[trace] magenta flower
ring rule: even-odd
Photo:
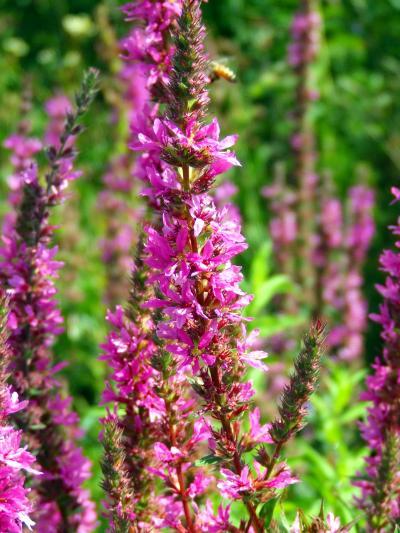
[[[361,497],[357,500],[358,506],[366,512],[368,531],[391,531],[395,522],[400,516],[400,498],[399,443],[400,431],[398,416],[398,404],[400,396],[400,376],[398,360],[399,339],[398,330],[398,320],[400,305],[400,255],[397,250],[385,250],[381,256],[381,267],[386,276],[386,284],[377,287],[384,300],[378,315],[372,315],[372,319],[381,324],[382,330],[381,336],[384,344],[382,356],[376,359],[371,376],[367,377],[367,388],[361,399],[370,402],[367,421],[361,427],[363,437],[372,452],[366,459],[365,474],[355,484],[362,489]],[[399,226],[390,228],[396,237],[399,232]],[[400,243],[396,243],[397,249]]]
[[[271,427],[270,424],[261,425],[260,420],[261,416],[259,408],[257,407],[249,414],[250,422],[250,433],[249,435],[252,441],[258,443],[273,443],[272,439],[269,432]]]
[[[122,9],[126,16],[128,21],[140,20],[145,22],[143,29],[136,28],[123,43],[124,56],[128,61],[139,64],[147,83],[148,89],[155,95],[162,93],[164,84],[168,82],[168,76],[171,66],[171,56],[173,49],[165,45],[170,29],[180,14],[182,4],[182,0],[159,0],[155,2],[148,0],[140,0],[135,3],[127,3]]]
[[[184,132],[169,120],[163,120],[155,119],[151,138],[139,133],[137,142],[131,144],[132,150],[153,150],[169,163],[180,167],[185,162],[190,162],[195,168],[208,166],[207,175],[213,177],[226,171],[234,165],[241,166],[234,153],[226,150],[234,145],[237,139],[235,135],[229,136],[220,141],[220,129],[217,119],[213,120],[211,124],[199,128],[194,121],[188,122]]]
[[[21,197],[17,206],[17,215],[3,239],[3,245],[0,250],[1,266],[0,280],[9,295],[9,319],[11,360],[10,367],[13,385],[18,394],[28,399],[29,403],[23,414],[14,413],[13,418],[21,429],[43,472],[40,478],[33,480],[33,486],[39,503],[35,509],[36,531],[50,532],[69,527],[82,533],[92,531],[96,524],[93,504],[81,484],[89,477],[88,462],[83,458],[76,442],[80,435],[76,425],[78,417],[70,411],[71,400],[60,398],[60,383],[55,376],[60,367],[53,364],[52,347],[58,334],[62,331],[62,318],[57,304],[55,282],[61,263],[55,260],[57,248],[50,246],[54,230],[49,221],[49,209],[63,201],[65,187],[80,174],[74,170],[73,140],[82,128],[77,123],[95,95],[93,85],[97,76],[91,72],[85,79],[81,92],[77,96],[77,107],[67,118],[58,143],[48,150],[49,166],[44,186],[39,179],[37,166],[33,164],[21,172]]]
[[[223,480],[218,483],[218,487],[221,491],[222,495],[227,498],[237,500],[242,498],[242,495],[239,493],[244,493],[251,492],[255,490],[253,479],[249,475],[249,467],[245,466],[239,475],[234,474],[231,470],[221,469],[221,474],[224,476],[225,480]]]
[[[157,89],[150,82],[150,93],[157,105],[146,107],[133,126],[131,148],[142,152],[135,167],[152,211],[152,220],[145,227],[143,247],[139,246],[134,269],[129,307],[109,315],[114,327],[104,347],[104,357],[113,369],[103,399],[114,401],[114,408],[104,422],[104,483],[107,493],[106,509],[114,528],[140,523],[142,528],[168,528],[185,531],[264,530],[262,521],[257,512],[260,503],[276,496],[276,492],[297,481],[279,457],[283,445],[302,426],[306,404],[315,384],[319,358],[321,327],[311,334],[296,368],[297,373],[283,401],[282,418],[270,425],[262,425],[258,411],[251,408],[255,393],[251,381],[245,378],[249,365],[265,371],[265,353],[254,348],[255,335],[247,335],[243,309],[252,299],[241,290],[242,270],[232,262],[247,246],[237,219],[229,220],[227,207],[217,208],[210,194],[214,177],[239,163],[230,149],[237,137],[231,136],[221,139],[217,120],[205,125],[208,99],[204,31],[201,21],[200,0],[184,0],[179,18],[172,25],[172,41],[167,34],[158,42],[161,21],[156,17],[163,2],[140,2],[124,9],[131,17],[144,16],[145,27],[138,25],[129,60],[142,62],[150,59],[157,73],[161,58],[169,56],[168,74]],[[205,500],[216,486],[229,499],[241,499],[247,511],[238,529],[229,522],[229,508],[222,505],[216,510]],[[274,449],[270,455],[264,443],[270,443]],[[210,452],[202,458],[207,442]],[[160,42],[165,50],[153,49]],[[246,428],[250,416],[251,430]],[[209,465],[220,465],[214,471]]]
[[[19,400],[18,394],[7,384],[9,378],[8,367],[10,363],[11,353],[8,343],[8,332],[6,328],[7,311],[6,306],[6,300],[1,292],[0,297],[0,434],[0,531],[15,533],[22,533],[24,527],[31,530],[34,523],[30,517],[32,510],[32,505],[29,499],[29,489],[25,487],[25,477],[26,473],[36,476],[40,475],[39,471],[32,466],[36,461],[34,456],[28,452],[26,447],[21,447],[22,432],[14,429],[11,425],[11,416],[27,408],[28,402]]]
[[[198,524],[201,530],[207,533],[223,533],[226,531],[233,530],[232,525],[230,521],[230,506],[224,507],[219,505],[217,513],[215,513],[212,504],[210,500],[207,500],[206,504],[202,509],[198,509]]]
[[[42,142],[36,138],[29,138],[19,134],[13,134],[4,141],[4,147],[12,151],[12,154],[10,160],[17,172],[19,172],[27,168],[32,164],[34,155],[42,149]]]
[[[265,488],[276,489],[282,489],[299,481],[297,478],[292,475],[288,467],[283,463],[276,465],[277,474],[271,479],[267,479],[264,472],[262,472],[259,466],[255,462],[255,466],[258,471],[258,475],[255,479],[250,476],[249,468],[246,466],[242,471],[240,476],[234,474],[229,470],[221,469],[221,473],[226,479],[219,482],[218,487],[225,497],[237,500],[242,498],[241,493],[248,493],[265,490]]]

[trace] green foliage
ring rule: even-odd
[[[272,274],[273,262],[273,253],[271,241],[265,241],[255,253],[249,267],[249,274],[244,284],[244,289],[249,293],[253,295],[253,299],[246,310],[246,315],[253,319],[250,325],[250,329],[259,329],[261,338],[269,338],[283,332],[288,332],[299,326],[304,325],[306,317],[301,315],[296,316],[273,312],[273,300],[284,294],[295,292],[296,288],[293,283],[287,276],[279,274]]]
[[[293,460],[293,466],[298,469],[303,483],[293,489],[293,496],[290,507],[297,501],[297,507],[304,509],[306,513],[316,514],[321,501],[325,502],[326,507],[342,520],[343,524],[350,522],[357,517],[357,512],[354,508],[353,499],[358,491],[350,484],[358,470],[362,469],[363,461],[366,451],[360,439],[357,429],[357,422],[365,415],[365,405],[357,399],[365,376],[365,371],[352,372],[332,362],[327,364],[327,372],[322,389],[319,393],[313,396],[311,402],[312,407],[309,418],[308,427],[314,434],[296,442],[296,456]]]
[[[103,300],[105,276],[98,245],[104,229],[96,204],[103,174],[121,136],[121,131],[113,131],[106,95],[107,81],[113,68],[99,52],[100,31],[96,19],[96,9],[100,3],[108,7],[118,36],[126,32],[116,0],[3,0],[0,5],[0,143],[13,132],[20,118],[21,95],[30,83],[33,95],[33,107],[29,114],[34,134],[40,136],[45,128],[44,101],[59,88],[72,95],[85,68],[92,66],[102,69],[103,95],[88,114],[88,128],[80,143],[79,165],[84,175],[74,186],[72,199],[54,214],[54,223],[61,225],[57,238],[65,268],[59,281],[60,303],[65,320],[65,331],[55,347],[56,358],[69,360],[69,367],[64,371],[83,423],[85,451],[95,466],[90,488],[98,502],[101,498],[99,461],[102,451],[98,443],[99,419],[105,410],[98,407],[106,370],[98,357],[107,330]],[[269,215],[260,190],[272,181],[276,163],[282,163],[289,176],[292,170],[289,142],[293,129],[290,113],[293,103],[294,80],[286,61],[290,21],[299,4],[296,0],[211,0],[203,8],[209,33],[209,48],[216,57],[228,56],[238,76],[236,85],[216,82],[212,88],[213,104],[218,110],[224,132],[239,131],[238,153],[244,168],[232,172],[231,177],[239,188],[238,199],[250,248],[240,259],[245,273],[244,289],[256,296],[247,311],[251,328],[259,328],[263,339],[306,329],[308,318],[301,310],[298,314],[277,313],[279,297],[301,290],[289,279],[276,272],[272,246],[267,234]],[[400,0],[319,1],[324,21],[322,56],[313,74],[321,94],[312,116],[318,137],[319,171],[329,170],[343,199],[350,185],[360,178],[375,187],[377,198],[376,219],[378,231],[365,274],[365,287],[371,309],[376,309],[379,301],[374,286],[381,276],[377,269],[378,253],[387,243],[386,225],[395,221],[396,211],[388,208],[390,186],[397,183],[400,167],[400,48],[397,43],[400,18]],[[288,499],[283,502],[267,502],[262,510],[266,522],[281,519],[280,531],[288,531],[299,506],[309,515],[317,515],[321,501],[345,523],[357,518],[351,503],[355,492],[351,485],[351,478],[361,466],[361,459],[365,451],[359,439],[356,422],[365,415],[365,405],[356,401],[366,371],[352,372],[331,362],[327,364],[320,392],[313,397],[308,426],[295,441],[291,450],[291,462],[303,481],[290,489]],[[0,148],[0,217],[6,212],[7,177],[9,173],[8,154]],[[367,358],[370,362],[380,350],[377,326],[370,326],[367,338]],[[264,397],[266,385],[264,377],[251,370],[259,399]],[[235,517],[240,521],[240,506],[234,506]],[[282,361],[271,354],[270,366]],[[281,508],[289,515],[285,520]],[[213,461],[209,455],[203,461]]]
[[[264,504],[263,505],[259,513],[259,516],[263,519],[264,523],[264,527],[265,527],[267,531],[271,524],[271,523],[276,505],[278,503],[278,499],[277,498],[273,498]]]

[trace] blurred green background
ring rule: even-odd
[[[109,23],[120,37],[128,30],[117,7],[123,4],[113,0],[0,0],[0,143],[13,132],[19,119],[21,96],[28,86],[32,89],[33,105],[29,115],[34,133],[40,136],[45,127],[44,102],[55,92],[73,93],[85,68],[96,65],[102,72],[102,91],[87,118],[87,130],[80,142],[79,167],[84,170],[84,177],[75,183],[72,200],[55,214],[56,221],[62,224],[56,236],[62,246],[60,254],[66,265],[60,283],[60,300],[66,323],[66,330],[55,347],[56,357],[68,359],[71,365],[64,371],[87,434],[84,442],[85,450],[97,466],[101,451],[98,445],[98,417],[104,411],[98,406],[105,369],[98,360],[99,346],[106,334],[105,311],[102,295],[106,281],[98,244],[104,232],[104,223],[96,206],[102,176],[112,155],[119,149],[114,135],[108,133],[112,127],[107,89],[116,66],[104,44],[105,27],[99,13],[106,13]],[[319,172],[330,171],[343,199],[350,186],[360,180],[374,187],[377,198],[375,213],[377,231],[365,273],[365,290],[371,310],[376,310],[380,300],[373,286],[381,279],[377,266],[379,252],[390,240],[386,226],[397,219],[396,207],[389,208],[391,185],[397,185],[400,169],[400,0],[325,0],[318,5],[323,17],[322,51],[316,68],[320,97],[313,110],[319,155]],[[273,256],[268,251],[268,209],[260,193],[261,188],[272,181],[274,165],[281,161],[290,170],[289,140],[292,130],[290,115],[293,104],[295,80],[286,60],[290,23],[299,3],[294,0],[209,0],[204,9],[211,57],[226,57],[239,78],[235,85],[220,83],[212,87],[214,110],[221,119],[224,133],[239,132],[238,155],[244,166],[231,174],[239,190],[235,200],[240,207],[251,248],[242,258],[249,290],[257,289],[257,278],[268,279],[274,272]],[[313,432],[312,446],[307,441],[307,434],[299,439],[293,461],[303,470],[306,461],[305,484],[293,490],[289,512],[299,505],[315,513],[321,498],[346,521],[357,514],[349,509],[353,492],[350,479],[362,453],[362,446],[355,434],[354,420],[362,416],[362,407],[354,406],[355,383],[362,382],[361,372],[349,379],[345,370],[327,361],[328,374],[311,415]],[[0,214],[5,212],[6,178],[10,168],[7,151],[0,148]],[[371,324],[367,336],[366,361],[371,361],[380,350],[379,330]],[[90,488],[100,500],[98,466]],[[291,318],[279,329],[292,327],[296,317]]]

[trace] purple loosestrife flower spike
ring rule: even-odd
[[[189,526],[191,522],[189,500],[202,495],[208,485],[207,478],[200,475],[203,469],[198,468],[191,484],[186,478],[192,476],[193,466],[188,473],[189,464],[185,457],[194,458],[193,449],[199,441],[207,437],[203,423],[193,424],[188,418],[192,411],[193,400],[188,396],[189,389],[183,376],[176,372],[176,363],[163,351],[162,343],[154,333],[154,326],[150,310],[143,309],[142,302],[149,299],[147,267],[142,264],[143,253],[139,244],[136,264],[132,279],[132,293],[129,306],[125,313],[120,309],[108,316],[114,327],[104,348],[104,357],[113,369],[104,397],[104,401],[111,401],[126,413],[120,417],[111,412],[105,423],[112,417],[122,431],[121,444],[125,453],[125,465],[131,481],[132,498],[129,506],[132,524],[136,527],[179,527],[182,516]],[[180,11],[180,2],[146,1],[126,5],[124,9],[129,18],[143,18],[144,27],[137,28],[126,41],[127,59],[136,61],[148,75],[149,96],[156,102],[164,101],[172,48],[169,31]],[[158,180],[156,172],[167,171],[167,166],[156,151],[150,150],[137,161],[136,171],[140,178],[147,181],[149,171]],[[139,113],[133,118],[134,130],[140,133],[152,128],[152,116],[157,113],[157,106],[152,109],[148,106],[148,116]],[[154,494],[154,477],[160,477],[165,487],[161,493]],[[144,192],[149,196],[150,202],[159,203],[158,199],[148,189]],[[122,494],[119,507],[124,506]],[[172,175],[165,173],[165,178],[169,179]]]
[[[289,48],[289,62],[293,67],[297,80],[295,118],[295,133],[292,139],[292,145],[295,157],[295,165],[294,176],[298,197],[297,213],[298,217],[298,238],[299,254],[301,261],[299,274],[302,287],[307,296],[307,300],[315,305],[312,287],[316,274],[313,268],[312,257],[313,253],[315,229],[314,225],[313,208],[315,201],[316,187],[319,179],[316,173],[315,164],[316,157],[315,148],[315,137],[309,114],[311,101],[315,99],[316,94],[310,87],[312,65],[316,58],[319,48],[320,28],[321,22],[319,14],[316,10],[313,0],[301,0],[299,9],[294,18],[291,29],[293,42]]]
[[[380,260],[381,268],[386,275],[386,283],[377,287],[384,300],[378,315],[372,315],[372,319],[382,325],[383,354],[374,362],[372,375],[367,378],[367,389],[362,395],[362,399],[371,402],[368,412],[367,420],[361,427],[363,437],[372,452],[366,459],[365,472],[355,484],[363,490],[357,502],[359,507],[365,511],[367,518],[367,531],[393,531],[394,525],[400,518],[400,471],[399,467],[400,409],[400,360],[399,356],[400,344],[399,328],[400,304],[400,252],[396,250],[384,250]],[[390,229],[395,237],[400,236],[400,226],[396,225]],[[396,241],[396,249],[400,248],[400,244]],[[396,188],[394,192],[396,198]]]
[[[103,485],[108,495],[109,500],[106,504],[112,532],[117,526],[118,522],[129,519],[133,522],[150,520],[152,509],[150,501],[150,475],[146,468],[150,462],[148,458],[152,444],[159,438],[154,436],[155,424],[151,424],[151,418],[156,417],[159,410],[158,400],[153,391],[155,373],[151,366],[151,360],[155,351],[152,335],[151,321],[147,310],[141,308],[147,294],[147,269],[143,267],[142,258],[143,242],[139,239],[131,283],[131,295],[126,312],[119,306],[114,313],[109,312],[107,317],[112,327],[106,342],[102,347],[104,354],[101,358],[108,362],[111,372],[102,399],[106,403],[112,402],[115,408],[103,421],[104,429],[102,440],[105,451],[103,465],[107,466],[107,455],[113,454],[115,467],[111,470],[103,468]],[[125,478],[125,470],[127,473],[128,485],[124,488],[122,484],[115,486],[116,482]],[[109,442],[111,430],[116,434],[113,442]]]
[[[9,375],[8,369],[11,357],[11,351],[8,344],[8,333],[6,328],[7,316],[7,302],[4,294],[0,291],[0,531],[15,533],[22,533],[24,527],[30,530],[35,524],[31,519],[32,505],[28,498],[30,490],[24,487],[25,477],[24,470],[32,475],[39,475],[40,472],[32,468],[35,458],[26,449],[21,447],[22,432],[14,429],[10,423],[11,415],[26,408],[28,402],[24,401],[20,402],[17,393],[8,385]]]
[[[94,507],[82,485],[89,476],[89,463],[83,456],[75,441],[79,436],[76,414],[70,410],[71,398],[63,398],[60,394],[60,383],[53,375],[60,369],[60,365],[53,366],[51,351],[55,338],[61,330],[62,319],[55,298],[56,291],[54,281],[60,265],[55,259],[56,249],[50,246],[54,228],[49,223],[50,209],[63,201],[64,190],[70,181],[79,175],[73,168],[74,152],[73,139],[83,130],[79,122],[94,97],[97,74],[93,70],[84,77],[82,87],[76,96],[76,109],[67,113],[65,124],[57,145],[48,147],[49,168],[44,180],[44,185],[40,182],[36,165],[27,168],[22,178],[24,183],[22,197],[14,227],[4,239],[4,245],[0,252],[2,256],[0,279],[10,296],[10,312],[9,317],[12,381],[17,393],[29,400],[29,408],[15,415],[16,422],[23,431],[31,449],[36,451],[38,463],[43,471],[43,476],[33,484],[39,500],[36,509],[37,531],[78,531],[82,533],[92,531],[96,523]]]
[[[349,202],[350,220],[345,237],[345,245],[347,260],[347,270],[344,281],[344,315],[342,338],[342,346],[338,353],[339,357],[344,360],[358,360],[363,352],[363,333],[367,327],[368,307],[362,292],[364,266],[370,244],[374,234],[375,228],[372,212],[374,204],[374,192],[368,187],[358,185],[349,190]]]
[[[269,473],[263,465],[256,463],[254,472],[244,453],[253,451],[263,442],[273,443],[267,427],[260,425],[259,411],[250,409],[254,394],[252,384],[244,378],[248,365],[264,370],[265,353],[251,350],[255,335],[247,336],[241,311],[250,299],[239,287],[242,277],[239,267],[233,265],[232,260],[247,247],[237,222],[227,221],[225,211],[217,209],[209,194],[215,176],[240,163],[229,149],[236,141],[235,135],[221,140],[218,122],[214,119],[210,124],[204,122],[208,96],[206,91],[207,77],[202,70],[206,65],[203,43],[204,30],[201,24],[200,1],[185,0],[173,34],[175,50],[171,80],[166,92],[167,99],[166,115],[155,117],[152,126],[139,131],[131,146],[164,161],[167,166],[153,165],[147,156],[146,178],[151,189],[149,195],[163,223],[147,227],[146,254],[145,261],[150,270],[148,280],[156,286],[155,295],[145,305],[156,311],[156,342],[160,345],[156,369],[163,375],[172,361],[174,373],[186,380],[187,375],[202,404],[200,413],[206,417],[209,435],[210,455],[205,462],[221,463],[221,477],[216,474],[218,487],[223,496],[243,502],[248,512],[247,522],[243,519],[240,527],[264,531],[263,523],[257,512],[258,504],[273,497],[277,491],[296,481],[284,463]],[[161,462],[177,465],[180,457],[185,464],[188,459],[181,456],[183,450],[172,442],[172,446],[157,446],[157,453]],[[185,508],[186,528],[194,532],[203,513],[190,516]],[[250,417],[251,432],[244,430],[244,419]],[[172,478],[165,475],[168,469],[164,467],[164,481],[173,483]],[[183,503],[182,483],[179,483]],[[169,383],[164,375],[163,384]],[[220,508],[219,517],[225,513]],[[194,502],[191,507],[200,508]]]
[[[100,5],[97,12],[103,41],[102,56],[110,65],[110,71],[115,71],[115,61],[118,65],[118,71],[115,76],[115,82],[104,87],[104,96],[111,105],[111,114],[110,125],[113,129],[114,144],[118,154],[111,160],[108,168],[102,179],[103,188],[98,197],[98,210],[103,216],[105,229],[103,238],[100,243],[106,274],[106,286],[104,300],[109,307],[113,308],[125,300],[125,296],[129,291],[129,274],[133,268],[132,255],[137,239],[137,232],[133,224],[135,220],[140,224],[144,213],[142,207],[137,207],[137,191],[135,186],[133,153],[127,147],[126,121],[134,122],[137,116],[141,114],[148,101],[149,95],[143,73],[143,66],[137,62],[117,61],[117,54],[124,51],[127,41],[136,34],[139,28],[133,27],[126,38],[119,42],[111,26],[108,15],[108,8],[104,5]],[[126,148],[121,152],[123,144]]]
[[[165,101],[165,88],[168,81],[171,68],[171,59],[172,49],[169,45],[170,31],[181,11],[182,0],[139,0],[135,2],[130,2],[123,6],[122,10],[126,16],[126,21],[141,21],[145,24],[143,28],[138,27],[132,31],[130,35],[123,43],[125,58],[129,61],[132,68],[138,66],[143,75],[143,79],[147,80],[147,88],[152,99],[156,102]]]
[[[184,2],[182,13],[179,19],[179,34],[174,35],[175,52],[172,58],[172,68],[168,86],[168,108],[167,115],[170,120],[178,124],[187,124],[191,122],[199,124],[201,119],[206,115],[209,99],[206,87],[210,81],[206,73],[207,69],[207,59],[205,55],[203,43],[205,35],[205,29],[201,21],[200,3],[193,2],[189,9]]]
[[[129,306],[125,312],[120,308],[113,314],[109,313],[109,318],[114,327],[104,347],[104,356],[113,370],[103,398],[114,403],[115,409],[104,421],[106,430],[109,423],[121,430],[120,443],[114,442],[114,453],[117,459],[124,457],[123,469],[128,473],[130,492],[123,492],[120,484],[106,502],[113,532],[120,521],[128,520],[136,527],[178,527],[183,510],[189,515],[188,500],[200,495],[208,485],[207,478],[198,476],[186,489],[184,473],[188,465],[185,455],[193,458],[193,448],[208,435],[202,422],[194,424],[187,418],[192,412],[192,400],[187,397],[188,387],[180,374],[176,375],[176,365],[171,357],[163,352],[161,343],[154,334],[154,330],[149,311],[143,308],[143,302],[149,297],[148,272],[142,261],[142,250],[139,244],[132,280],[132,290]],[[104,486],[115,486],[115,469],[104,471]],[[167,494],[155,490],[154,477],[160,477],[166,486]],[[105,440],[106,434],[103,438],[106,453],[110,446]],[[120,465],[117,479],[122,477]],[[117,517],[110,513],[111,509],[117,512]]]
[[[363,336],[367,320],[367,305],[362,293],[362,272],[367,252],[374,230],[371,214],[373,199],[372,191],[363,185],[349,189],[348,217],[344,217],[342,203],[335,195],[328,176],[321,180],[316,171],[315,134],[310,113],[313,103],[320,95],[311,89],[313,64],[318,56],[321,20],[314,0],[301,0],[291,27],[292,43],[289,48],[288,58],[296,76],[296,106],[293,114],[295,131],[292,141],[294,164],[292,183],[285,183],[282,173],[278,174],[272,185],[264,189],[264,195],[271,199],[270,204],[273,215],[270,226],[270,231],[280,268],[302,286],[301,302],[296,302],[289,296],[284,300],[285,310],[295,311],[299,303],[305,305],[314,319],[322,316],[326,317],[330,331],[327,341],[328,346],[334,349],[338,358],[348,361],[359,360],[363,350]]]

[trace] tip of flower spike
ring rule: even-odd
[[[318,318],[315,321],[312,325],[311,330],[311,334],[314,334],[319,337],[325,336],[326,334],[327,325],[326,322]]]
[[[100,71],[92,66],[84,73],[80,89],[75,96],[75,101],[78,113],[80,115],[85,113],[95,98],[97,93],[99,90],[98,82],[99,82]]]

